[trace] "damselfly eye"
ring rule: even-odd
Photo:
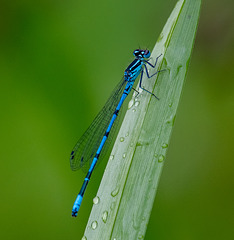
[[[134,50],[133,55],[135,56],[139,55],[139,49],[135,49],[137,50]]]
[[[149,50],[145,50],[144,55],[145,58],[149,58],[151,54]]]

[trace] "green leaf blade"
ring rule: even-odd
[[[128,109],[109,160],[99,189],[97,195],[100,200],[93,207],[86,229],[84,236],[88,239],[96,240],[105,239],[127,240],[144,239],[147,226],[152,209],[160,176],[166,155],[179,101],[191,54],[198,22],[201,0],[180,0],[175,7],[160,36],[151,55],[153,60],[162,53],[163,55],[158,62],[158,69],[166,69],[166,71],[158,74],[155,78],[148,79],[145,75],[143,79],[143,86],[153,92],[161,99],[158,101],[149,94],[141,92],[138,96],[133,95],[133,99],[129,102]],[[151,69],[150,75],[154,73],[155,69]]]

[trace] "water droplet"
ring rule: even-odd
[[[150,142],[146,141],[138,141],[136,144],[137,148],[139,146],[147,146],[151,143]]]
[[[115,237],[113,240],[117,240]]]
[[[128,104],[128,109],[129,109],[133,106],[134,102],[134,101],[135,100],[131,99]]]
[[[172,126],[173,126],[175,121],[176,115],[172,116],[174,115],[172,115],[169,120],[168,119],[166,123],[171,125]]]
[[[111,155],[109,159],[112,160],[114,159],[114,155]]]
[[[93,204],[95,204],[95,205],[99,203],[100,199],[97,195],[93,200]]]
[[[133,147],[134,145],[133,141],[130,145],[130,147]]]
[[[160,42],[163,38],[164,36],[162,32],[161,33],[157,41],[158,42]]]
[[[164,143],[162,146],[162,148],[167,148],[168,146],[168,144]]]
[[[114,197],[119,193],[119,187],[118,186],[111,192],[111,196]]]
[[[139,235],[138,238],[139,239],[144,239],[144,236],[143,235]]]
[[[157,152],[156,154],[155,152],[154,157],[156,157],[157,159],[158,155]]]
[[[136,146],[142,146],[144,144],[142,142],[138,141],[136,144]]]
[[[178,75],[180,70],[182,67],[182,65],[180,65],[177,67],[177,71],[176,75]]]
[[[126,153],[125,152],[122,156],[124,159],[126,157]]]
[[[115,202],[112,202],[110,208],[112,210],[113,210],[115,206]]]
[[[136,112],[136,109],[133,109],[132,112]]]
[[[123,142],[125,140],[124,137],[121,137],[120,140],[120,142]]]
[[[104,211],[102,215],[102,219],[105,224],[107,221],[108,216],[108,212],[106,211]]]
[[[87,240],[86,236],[83,236],[81,240]]]
[[[151,178],[147,181],[149,181],[149,183],[153,180]]]
[[[134,105],[136,107],[140,104],[139,100],[138,102],[137,100]]]
[[[158,159],[158,162],[163,162],[165,157],[162,155],[160,155]]]
[[[91,225],[92,229],[95,230],[98,226],[98,225],[97,221],[93,221]]]
[[[125,135],[125,137],[128,137],[129,136],[129,132],[128,131]]]
[[[169,103],[169,107],[172,107],[173,103],[171,103],[173,102]]]

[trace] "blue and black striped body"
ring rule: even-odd
[[[144,59],[150,57],[150,51],[137,49],[133,53],[135,57],[134,61],[127,67],[124,73],[124,78],[123,82],[119,85],[112,96],[114,96],[107,101],[110,103],[105,105],[101,112],[108,111],[112,108],[105,106],[112,106],[111,104],[112,99],[121,99],[115,104],[117,105],[113,111],[110,116],[110,121],[109,121],[104,134],[102,132],[102,138],[99,138],[98,142],[98,146],[91,142],[97,135],[94,131],[95,127],[91,126],[90,130],[85,132],[80,141],[78,141],[71,154],[70,161],[72,170],[75,170],[83,166],[83,162],[88,160],[84,159],[84,156],[90,155],[95,147],[91,147],[92,145],[96,146],[96,153],[92,161],[80,191],[75,201],[72,211],[72,216],[76,217],[78,212],[86,189],[91,177],[93,171],[109,135],[110,132],[117,117],[123,103],[126,98],[130,92],[136,79],[141,72],[140,87],[143,73],[143,66],[145,67],[146,71],[148,77],[153,77],[148,75],[146,64],[148,64],[152,67],[155,67],[156,62],[154,66]],[[101,122],[101,116],[105,114],[99,114],[94,121]],[[87,138],[91,133],[93,137],[86,141]],[[117,98],[118,94],[121,97]],[[151,93],[143,88],[142,88],[144,90]],[[152,92],[151,94],[155,96]],[[92,125],[95,126],[95,124]],[[82,149],[82,151],[79,150]]]

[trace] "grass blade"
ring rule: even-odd
[[[157,75],[154,79],[143,79],[143,84],[145,88],[153,91],[160,98],[160,102],[145,92],[133,97],[129,103],[127,112],[113,149],[97,194],[96,200],[89,218],[83,239],[87,239],[98,240],[103,239],[130,240],[143,239],[145,234],[156,193],[157,187],[175,119],[177,109],[195,37],[199,15],[201,0],[180,0],[175,7],[164,28],[152,52],[152,59],[154,59],[162,53],[163,55],[158,62],[158,69],[166,69],[166,71]]]

